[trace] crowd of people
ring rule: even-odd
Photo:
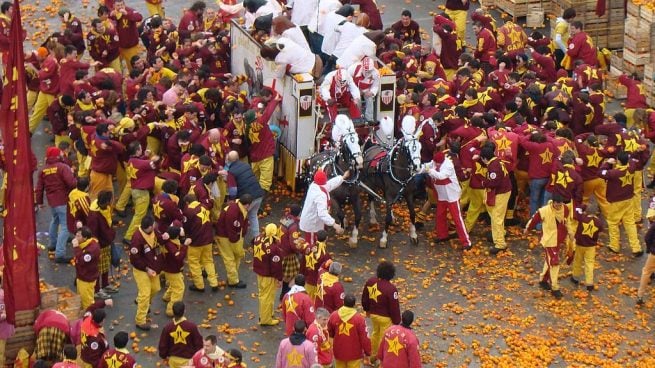
[[[355,295],[345,290],[339,279],[343,266],[331,255],[326,227],[344,231],[330,214],[330,193],[352,174],[330,178],[320,169],[314,175],[303,204],[291,205],[281,221],[269,221],[260,234],[259,210],[272,191],[277,137],[281,129],[272,117],[283,98],[273,87],[264,87],[256,97],[244,91],[247,77],[230,73],[230,21],[243,15],[244,25],[262,45],[261,56],[278,64],[278,74],[310,73],[317,80],[317,99],[331,122],[342,107],[356,123],[374,123],[381,71],[396,74],[395,137],[408,122],[421,129],[421,173],[429,196],[418,217],[426,222],[432,204],[436,205],[434,239],[438,245],[457,235],[464,251],[473,247],[469,233],[482,215],[491,223],[490,256],[506,251],[505,227],[525,224],[525,232],[540,229],[545,258],[539,286],[561,299],[558,272],[563,257],[574,266],[571,281],[594,291],[594,260],[600,232],[608,230],[608,251],[621,253],[621,223],[634,258],[645,254],[636,232],[643,219],[641,200],[655,127],[655,112],[649,108],[638,76],[620,76],[628,92],[624,110],[606,118],[602,79],[608,62],[576,19],[575,9],[565,10],[550,38],[536,30],[529,35],[510,19],[499,25],[483,7],[470,13],[468,0],[446,0],[445,11],[434,16],[432,37],[422,33],[409,10],[403,11],[399,20],[385,29],[375,0],[334,0],[221,2],[214,8],[199,0],[175,22],[164,14],[161,1],[147,0],[148,19],[121,0],[104,1],[87,30],[70,9],[59,10],[63,31],[54,34],[26,59],[30,132],[36,131],[47,116],[54,142],[37,174],[36,205],[52,209],[48,248],[55,263],[74,264],[84,317],[70,328],[55,311],[45,311],[40,319],[35,357],[56,367],[76,367],[77,349],[65,343],[80,344],[84,367],[134,366],[136,360],[127,350],[129,334],[115,332],[111,349],[103,330],[105,311],[119,287],[109,275],[126,250],[137,287],[135,326],[144,332],[158,327],[149,318],[151,300],[161,293],[161,280],[165,280],[166,315],[173,319],[162,330],[158,354],[172,367],[243,367],[241,351],[220,349],[215,335],[202,336],[195,324],[185,318],[184,291],[202,293],[220,290],[212,249],[218,249],[226,271],[227,288],[247,288],[239,276],[246,248],[252,248],[259,300],[259,325],[274,326],[283,322],[285,334],[276,357],[275,367],[359,367],[365,363],[389,367],[421,367],[417,339],[411,328],[415,315],[400,308],[394,265],[384,260],[362,289],[360,314]],[[655,264],[655,226],[646,235],[647,257],[638,293],[640,305]],[[0,53],[6,54],[12,2],[0,6]],[[117,236],[116,223],[130,211],[132,216],[124,236]],[[477,43],[465,43],[469,14]],[[529,203],[526,219],[517,217],[522,202]],[[278,299],[282,320],[274,316]],[[655,217],[655,203],[646,217]]]

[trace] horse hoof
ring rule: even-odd
[[[410,238],[411,244],[415,246],[418,246],[419,240],[418,242],[418,238]]]
[[[349,247],[355,249],[353,248],[357,248],[357,243],[359,242],[355,239],[349,239],[348,243]]]

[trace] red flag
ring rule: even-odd
[[[28,125],[23,43],[23,31],[18,0],[14,0],[9,37],[10,47],[4,59],[5,65],[0,113],[0,127],[4,143],[5,167],[8,183],[5,196],[5,205],[7,212],[4,222],[3,256],[5,265],[3,278],[7,319],[9,323],[15,323],[15,312],[37,308],[40,302],[34,206],[34,194],[32,175],[31,144]]]
[[[602,17],[605,14],[606,10],[606,0],[597,0],[597,2],[595,12],[598,17]]]

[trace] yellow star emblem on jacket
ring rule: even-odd
[[[201,220],[201,223],[204,224],[210,221],[210,211],[203,207],[201,207],[200,210],[197,215]]]
[[[305,256],[305,259],[306,267],[311,270],[315,270],[316,269],[316,265],[318,261],[318,260],[314,252],[311,253]]]
[[[297,304],[294,298],[293,299],[293,295],[289,295],[289,296],[285,303],[287,311],[293,311],[295,314],[296,307],[297,309]]]
[[[294,348],[292,348],[291,352],[286,355],[287,363],[287,367],[302,367],[302,363],[303,355]]]
[[[187,343],[186,339],[187,337],[190,333],[182,329],[181,325],[178,324],[175,330],[169,334],[173,339],[173,343],[176,344],[182,344],[186,345]]]
[[[594,221],[592,220],[588,223],[583,223],[583,229],[582,234],[590,237],[593,238],[598,229],[595,225]]]
[[[260,143],[259,132],[250,132],[249,137],[250,142],[253,143]]]
[[[602,157],[598,154],[597,150],[594,150],[593,154],[589,155],[586,155],[587,161],[587,166],[592,167],[599,167],[600,164],[602,160]]]
[[[133,166],[133,164],[129,163],[128,162],[125,169],[127,178],[130,179],[137,179],[137,177],[138,169]]]
[[[377,283],[375,283],[372,285],[367,287],[369,295],[369,298],[374,300],[377,304],[378,301],[378,297],[383,294],[379,291]]]
[[[155,202],[153,205],[153,213],[156,219],[157,217],[157,219],[161,218],[161,214],[163,210],[159,201],[155,201]]]
[[[512,141],[507,138],[507,137],[503,135],[502,138],[495,141],[497,146],[497,151],[503,151],[511,148]]]
[[[387,342],[388,346],[387,352],[395,354],[397,356],[399,356],[399,352],[404,348],[403,344],[399,341],[399,337],[396,335],[393,339],[385,338],[386,342]]]
[[[563,187],[567,187],[568,183],[573,182],[573,180],[570,176],[568,172],[569,171],[558,171],[557,174],[556,180],[556,184],[560,185]]]
[[[107,367],[112,368],[118,368],[122,367],[122,362],[119,360],[118,359],[116,354],[114,354],[109,357],[110,358],[105,359],[105,360]]]
[[[622,187],[633,184],[634,175],[635,174],[630,172],[626,169],[623,176],[621,178],[620,176],[621,185]]]
[[[628,139],[624,140],[624,150],[627,152],[632,153],[638,151],[638,150],[640,146],[636,140],[634,139]]]
[[[542,159],[542,164],[544,164],[552,162],[553,153],[549,150],[551,149],[547,149],[539,155]]]
[[[487,175],[487,168],[478,162],[475,162],[475,172],[478,176],[479,175],[486,177]]]
[[[254,252],[254,258],[257,258],[261,263],[262,259],[262,258],[265,254],[265,252],[261,243],[256,245],[255,245],[253,250]]]
[[[338,330],[339,335],[351,336],[350,335],[350,330],[355,326],[347,321],[343,322],[339,325],[339,332]]]

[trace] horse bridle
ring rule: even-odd
[[[349,139],[351,144],[358,144],[359,138],[355,130],[349,129],[347,133],[343,135],[339,143],[339,146],[336,154],[332,157],[333,163],[333,172],[335,175],[342,175],[344,172],[339,172],[338,165],[335,164],[339,156],[345,156],[343,151],[348,147],[347,151],[350,159],[348,163],[349,167],[351,170],[351,176],[343,182],[350,184],[357,183],[359,180],[359,170],[356,169],[356,164],[355,162],[357,158],[362,155],[361,151],[354,153],[350,151],[348,144],[345,143]]]
[[[395,144],[389,152],[388,158],[388,162],[387,166],[390,176],[394,181],[402,186],[402,190],[413,178],[417,174],[416,166],[412,159],[412,152],[416,151],[417,147],[416,142],[418,142],[418,138],[412,138],[411,141],[413,142],[411,148],[411,152],[409,147],[406,146],[407,141],[404,137]],[[393,169],[397,167],[393,165],[394,158],[403,150],[406,150],[409,157],[409,165],[410,163],[409,172],[409,178],[403,181],[396,177]]]

